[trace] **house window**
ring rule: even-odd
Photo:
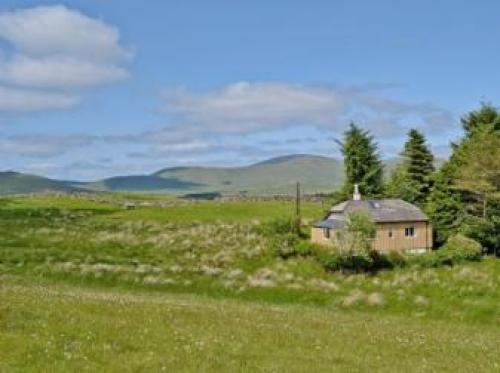
[[[323,234],[324,238],[325,238],[329,239],[330,237],[330,229],[328,228],[323,228]]]
[[[389,238],[393,238],[393,231],[391,230],[388,231],[388,236]]]
[[[415,231],[414,227],[409,227],[405,228],[405,237],[415,237]]]

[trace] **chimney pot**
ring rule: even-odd
[[[353,200],[357,201],[361,200],[361,195],[359,191],[359,186],[358,184],[354,184],[354,187]]]

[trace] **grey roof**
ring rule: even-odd
[[[335,229],[344,227],[345,221],[349,214],[357,212],[365,212],[372,218],[374,222],[406,222],[429,221],[428,217],[416,206],[399,199],[384,199],[380,200],[353,200],[345,201],[336,205],[331,208],[329,213],[325,219],[314,224],[314,227]]]
[[[345,225],[345,220],[335,219],[331,219],[329,218],[318,222],[314,224],[314,227],[321,228],[338,229],[342,229]]]
[[[381,200],[352,200],[344,202],[332,207],[331,212],[329,216],[342,214],[344,217],[355,212],[365,212],[376,222],[397,222],[420,221],[428,221],[428,217],[416,206],[399,199],[383,199]]]

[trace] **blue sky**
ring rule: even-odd
[[[484,101],[500,104],[500,28],[497,21],[500,3],[493,1],[268,1],[183,1],[137,0],[25,1],[1,0],[0,12],[0,170],[12,169],[60,178],[86,180],[116,175],[149,173],[163,167],[183,165],[243,165],[273,156],[294,153],[307,153],[340,156],[332,139],[340,136],[351,119],[376,135],[383,157],[393,157],[399,152],[409,127],[417,127],[425,133],[437,155],[447,155],[449,143],[460,135],[459,117]]]

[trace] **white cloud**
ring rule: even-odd
[[[329,124],[345,110],[345,100],[337,91],[320,87],[303,86],[280,83],[257,83],[239,82],[214,92],[203,94],[196,94],[181,90],[164,92],[163,97],[165,101],[165,111],[169,114],[181,118],[186,123],[198,123],[209,127],[213,130],[231,133],[244,133],[251,132],[295,124]]]
[[[61,88],[84,87],[93,86],[125,79],[129,74],[125,69],[117,66],[99,64],[71,57],[46,57],[37,59],[23,56],[17,56],[5,64],[0,63],[0,79],[11,84],[22,86],[45,88]]]
[[[405,134],[408,124],[428,128],[437,128],[437,123],[442,128],[452,123],[451,115],[447,110],[425,103],[411,104],[379,96],[370,91],[353,88],[339,88],[281,83],[258,83],[238,82],[208,93],[199,93],[180,90],[163,92],[164,110],[177,124],[165,129],[164,134],[155,134],[156,139],[176,139],[203,134],[250,134],[275,130],[280,128],[305,127],[324,129],[338,132],[343,131],[350,120],[359,120],[364,128],[378,130],[376,134],[390,136]],[[376,127],[382,122],[386,124],[382,129]]]
[[[55,6],[43,6],[0,13],[0,36],[14,45],[19,53],[36,58],[49,56],[68,55],[86,60],[105,62],[118,62],[127,58],[129,54],[119,43],[120,36],[118,30],[100,20],[91,18],[77,11],[61,5]]]
[[[76,89],[101,85],[126,79],[129,75],[125,65],[132,54],[120,44],[120,35],[118,29],[98,19],[92,18],[77,11],[61,5],[56,6],[44,6],[0,12],[0,38],[10,44],[9,52],[0,50],[0,82],[15,87],[50,90],[43,94],[47,97],[42,100],[41,93],[34,91],[23,91],[24,95],[29,97],[24,108],[19,97],[19,90],[3,88],[1,93],[8,103],[0,104],[0,110],[27,111],[66,108],[77,104]],[[75,93],[61,93],[61,91],[70,92],[73,90]]]
[[[75,134],[54,136],[50,135],[35,134],[33,135],[20,135],[4,137],[0,135],[0,154],[6,155],[25,156],[39,158],[53,157],[75,149],[78,147],[88,146],[94,143],[98,139],[94,136],[83,134]]]
[[[346,128],[350,120],[354,119],[376,136],[384,155],[396,154],[400,150],[396,143],[402,141],[410,125],[422,128],[434,145],[446,143],[438,131],[444,132],[453,121],[446,110],[426,103],[408,103],[386,98],[370,90],[277,83],[236,83],[217,90],[207,92],[173,91],[164,94],[165,102],[164,108],[170,122],[168,126],[137,133],[120,133],[97,136],[87,135],[39,135],[0,137],[0,155],[19,157],[23,155],[33,158],[58,157],[71,152],[71,158],[80,157],[93,164],[104,155],[120,156],[129,155],[119,163],[100,162],[89,167],[87,175],[101,175],[107,173],[130,173],[126,166],[123,172],[118,172],[120,165],[128,165],[135,160],[138,168],[153,170],[153,166],[178,165],[188,162],[196,164],[235,164],[248,163],[264,157],[289,153],[338,154],[331,138],[339,136]],[[10,110],[17,101],[22,110],[26,101],[22,95],[34,94],[37,99],[57,98],[62,101],[45,102],[46,105],[74,106],[75,97],[67,94],[15,89],[14,93],[19,95],[18,100],[11,101]],[[8,89],[0,87],[0,112],[7,101],[2,100],[2,92]],[[80,165],[80,169],[71,171],[78,175],[84,167]],[[65,174],[64,169],[50,171]],[[445,127],[435,125],[442,122]],[[143,162],[149,162],[150,168]]]
[[[3,87],[0,86],[0,111],[14,111],[12,112],[47,110],[52,109],[68,109],[76,106],[79,102],[79,98],[71,94],[31,90],[27,90]]]

